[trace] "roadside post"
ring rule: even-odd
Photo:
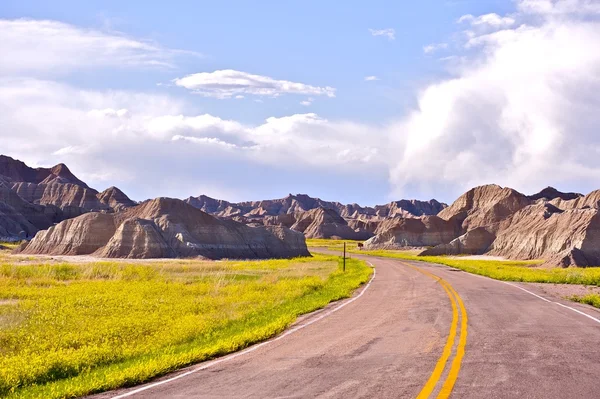
[[[343,272],[347,271],[346,270],[346,243],[344,240],[343,253]]]

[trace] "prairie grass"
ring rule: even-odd
[[[590,305],[596,307],[596,308],[600,308],[600,295],[598,294],[587,294],[589,295],[581,296],[571,296],[567,299],[577,302]]]
[[[136,384],[185,366],[232,352],[275,335],[291,324],[300,315],[323,307],[332,301],[349,296],[355,288],[367,281],[372,271],[364,262],[355,259],[348,261],[346,273],[341,272],[339,257],[318,255],[312,258],[285,260],[207,262],[203,261],[151,262],[145,263],[110,262],[41,264],[16,264],[4,261],[0,265],[0,396],[26,398],[70,398]]]
[[[442,264],[468,272],[504,281],[508,281],[563,284],[578,284],[600,286],[600,267],[580,268],[576,267],[566,268],[543,268],[537,267],[541,261],[510,261],[488,260],[462,259],[458,257],[436,256],[418,256],[411,252],[385,250],[363,251],[354,251],[350,252],[376,256]]]
[[[508,261],[463,259],[459,257],[437,256],[417,256],[416,251],[376,250],[359,250],[348,246],[350,253],[433,263],[441,264],[459,269],[467,272],[484,276],[503,281],[510,281],[540,283],[573,284],[600,286],[600,267],[594,267],[580,268],[576,267],[564,268],[544,268],[536,267],[540,264],[540,260],[526,261]],[[329,250],[340,251],[340,244],[344,245],[342,240],[306,240],[310,247],[325,247]]]
[[[326,239],[306,239],[307,247],[325,247],[329,249],[336,250],[342,250],[344,242],[346,242],[347,250],[354,249],[358,249],[358,243],[365,242],[358,240],[348,240]]]

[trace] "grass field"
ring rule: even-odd
[[[286,260],[209,262],[191,261],[134,263],[116,262],[37,264],[29,262],[9,263],[5,255],[0,261],[0,396],[27,398],[68,398],[139,383],[184,366],[238,350],[279,333],[300,315],[323,307],[331,301],[350,296],[355,288],[367,281],[372,271],[364,262],[353,260],[348,261],[346,274],[341,272],[338,257],[318,256]]]
[[[569,299],[573,301],[593,306],[597,308],[600,308],[600,295],[596,294],[588,294],[590,295],[580,296],[572,296],[567,299]]]
[[[356,243],[352,242],[355,247],[348,250],[353,253],[408,260],[428,262],[441,264],[463,270],[467,272],[505,281],[566,284],[576,284],[600,286],[600,267],[582,268],[544,268],[536,267],[541,261],[506,261],[462,259],[460,257],[432,256],[421,257],[416,255],[416,251],[401,251],[383,250],[365,251],[356,249]],[[309,240],[318,243],[308,245],[315,247],[325,247],[331,250],[339,251],[344,242],[337,240]]]

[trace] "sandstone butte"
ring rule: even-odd
[[[135,258],[200,256],[213,259],[223,257],[241,258],[284,257],[307,254],[304,237],[316,238],[367,239],[366,249],[384,248],[388,249],[423,248],[422,255],[488,254],[513,259],[542,259],[550,266],[581,266],[600,265],[600,189],[589,194],[563,193],[549,186],[535,195],[527,196],[513,189],[492,185],[474,187],[448,206],[437,201],[402,200],[372,207],[326,201],[300,194],[278,199],[234,203],[205,196],[190,197],[184,201],[160,198],[139,204],[131,200],[118,188],[112,187],[100,193],[78,179],[63,163],[51,168],[32,168],[10,157],[0,156],[0,240],[16,240],[34,238],[19,250],[24,253],[83,254],[106,257],[128,257]]]
[[[0,154],[0,213],[0,240],[9,241],[32,238],[38,230],[46,229],[56,223],[90,212],[112,212],[122,210],[136,204],[123,193],[118,188],[112,187],[101,193],[91,188],[85,183],[79,179],[63,164],[59,164],[51,168],[31,168],[22,162]]]
[[[450,240],[446,239],[434,246],[423,251],[420,255],[486,254],[505,257],[509,259],[522,259],[527,260],[542,259],[550,266],[600,266],[600,192],[595,191],[585,196],[569,193],[565,195],[554,190],[545,189],[546,196],[538,194],[528,197],[514,190],[494,185],[486,185],[470,190],[449,207],[440,212],[439,216],[449,223],[454,223],[461,234]],[[417,246],[428,233],[427,229],[396,227],[394,233],[384,232],[366,242],[366,248],[375,248],[382,245],[380,238],[386,234],[394,237],[387,240],[393,244],[402,239],[415,238],[411,243],[409,239],[406,246]]]
[[[92,212],[62,222],[44,231],[39,232],[29,243],[23,245],[17,252],[27,254],[70,255],[91,255],[101,257],[124,258],[152,258],[201,257],[209,259],[234,258],[286,258],[309,255],[303,234],[281,226],[263,227],[250,227],[234,221],[218,219],[178,199],[158,198],[117,213],[106,213]]]

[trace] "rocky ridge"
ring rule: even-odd
[[[158,198],[117,213],[104,213],[92,212],[62,222],[44,231],[38,233],[36,237],[17,251],[24,254],[71,255],[87,255],[118,258],[151,258],[200,257],[210,259],[235,258],[285,258],[310,255],[306,247],[304,236],[300,233],[283,227],[265,227],[253,228],[234,221],[218,219],[180,200],[168,198]]]

